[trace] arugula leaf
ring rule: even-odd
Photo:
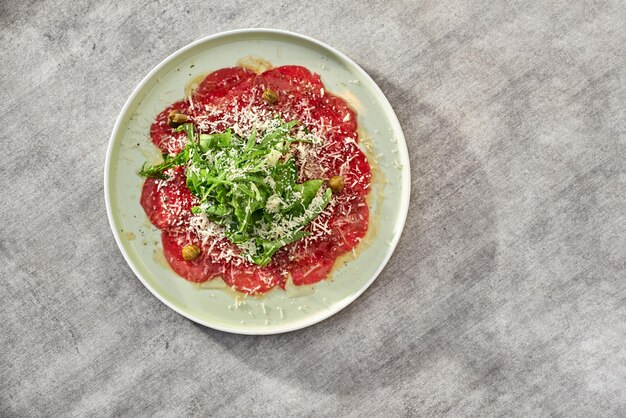
[[[260,254],[251,256],[252,261],[256,264],[264,266],[271,262],[271,257],[282,247],[309,235],[309,233],[300,230],[292,233],[292,235],[276,241],[267,241],[259,240],[256,245],[262,249]]]
[[[231,146],[232,136],[230,129],[225,132],[220,134],[214,134],[210,135],[206,134],[199,134],[199,147],[200,151],[204,153],[211,149],[216,148],[227,148]]]
[[[139,173],[142,176],[155,178],[166,179],[167,177],[163,172],[174,167],[186,164],[188,157],[188,151],[189,150],[185,149],[174,157],[172,157],[168,154],[162,154],[164,162],[150,167],[146,167],[146,163],[144,163]]]

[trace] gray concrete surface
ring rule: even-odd
[[[319,1],[282,5],[278,2],[110,2],[1,0],[0,5],[0,136],[4,150],[0,156],[0,416],[74,415],[354,416],[440,415],[445,416],[626,416],[626,6],[622,1],[567,2],[481,1],[366,2],[360,7]],[[165,307],[136,280],[114,243],[105,214],[102,176],[107,141],[119,110],[137,82],[164,57],[194,39],[224,30],[252,26],[283,28],[313,36],[340,49],[369,71],[391,101],[406,133],[412,166],[413,186],[409,219],[397,251],[376,283],[353,305],[321,324],[287,335],[256,337],[230,335],[200,327]]]

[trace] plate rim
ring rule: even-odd
[[[393,254],[404,231],[410,203],[411,189],[411,178],[410,161],[405,136],[397,116],[387,98],[378,85],[364,69],[342,52],[325,43],[306,35],[286,30],[267,28],[243,28],[220,32],[200,38],[180,48],[162,60],[143,77],[133,90],[118,115],[108,142],[104,168],[104,195],[108,221],[118,248],[134,274],[147,289],[159,300],[168,307],[189,320],[215,330],[243,335],[271,335],[285,333],[305,328],[318,323],[336,314],[348,306],[367,290],[380,274]],[[203,43],[240,34],[275,34],[300,39],[314,44],[333,53],[349,64],[369,82],[382,105],[391,117],[390,122],[394,129],[400,150],[399,155],[402,165],[406,168],[407,176],[402,185],[404,189],[400,211],[400,232],[394,235],[389,245],[389,250],[368,281],[355,292],[332,307],[310,317],[293,323],[269,328],[265,330],[261,328],[238,328],[211,323],[179,308],[165,298],[142,277],[131,258],[124,248],[112,211],[110,187],[112,157],[115,139],[119,134],[124,116],[132,104],[148,82],[165,66],[187,51]]]

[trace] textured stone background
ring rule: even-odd
[[[0,157],[0,415],[292,415],[551,415],[606,416],[626,414],[626,9],[623,1],[478,1],[368,2],[358,8],[323,0],[282,6],[279,2],[115,2],[0,0],[0,136],[4,150]],[[410,214],[398,249],[377,282],[353,305],[321,324],[283,336],[253,337],[231,335],[200,327],[165,307],[136,280],[118,250],[108,226],[103,199],[103,167],[107,141],[120,108],[140,79],[165,56],[197,38],[224,30],[255,26],[282,28],[317,37],[349,55],[375,78],[395,108],[406,134],[412,166],[413,187]]]

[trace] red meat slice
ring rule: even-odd
[[[184,132],[174,132],[172,128],[167,124],[167,118],[172,110],[177,110],[185,114],[190,114],[188,103],[183,101],[179,101],[168,107],[157,115],[155,122],[151,126],[150,134],[153,143],[164,153],[177,154],[183,149],[187,141],[186,136]]]
[[[305,285],[310,285],[316,283],[325,279],[332,269],[336,258],[336,256],[327,258],[314,260],[315,259],[303,260],[301,265],[294,267],[292,273],[291,271],[293,283],[298,286]]]
[[[264,293],[270,290],[274,287],[283,283],[283,278],[276,270],[270,267],[262,267],[249,263],[244,263],[238,266],[231,265],[226,271],[223,278],[228,285],[241,292],[251,294]]]
[[[365,235],[367,231],[369,220],[369,209],[363,196],[359,196],[352,200],[348,203],[340,201],[337,206],[335,216],[331,217],[330,226],[337,243],[340,252],[343,253],[352,250],[361,240]]]
[[[218,70],[211,73],[202,81],[193,93],[193,99],[195,103],[202,104],[208,104],[213,102],[217,99],[224,97],[236,87],[242,84],[246,86],[250,86],[257,75],[248,69],[241,67],[231,67]]]
[[[199,245],[202,249],[202,246],[198,239],[185,233],[180,233],[163,231],[162,238],[165,258],[174,271],[182,277],[190,281],[200,283],[219,276],[223,276],[225,268],[223,264],[219,263],[214,263],[211,256],[203,249],[199,257],[194,260],[186,261],[182,256],[182,250],[184,246],[192,244]]]
[[[318,74],[311,73],[306,67],[292,65],[288,65],[271,69],[263,73],[261,77],[264,83],[273,90],[284,93],[295,92],[302,94],[318,92],[323,86]]]
[[[177,167],[168,171],[167,174],[171,176],[169,180],[165,181],[159,179],[147,178],[143,186],[142,194],[140,202],[151,222],[158,228],[164,230],[185,228],[188,224],[191,207],[197,204],[197,200],[191,193],[186,185],[186,179],[183,167]]]

